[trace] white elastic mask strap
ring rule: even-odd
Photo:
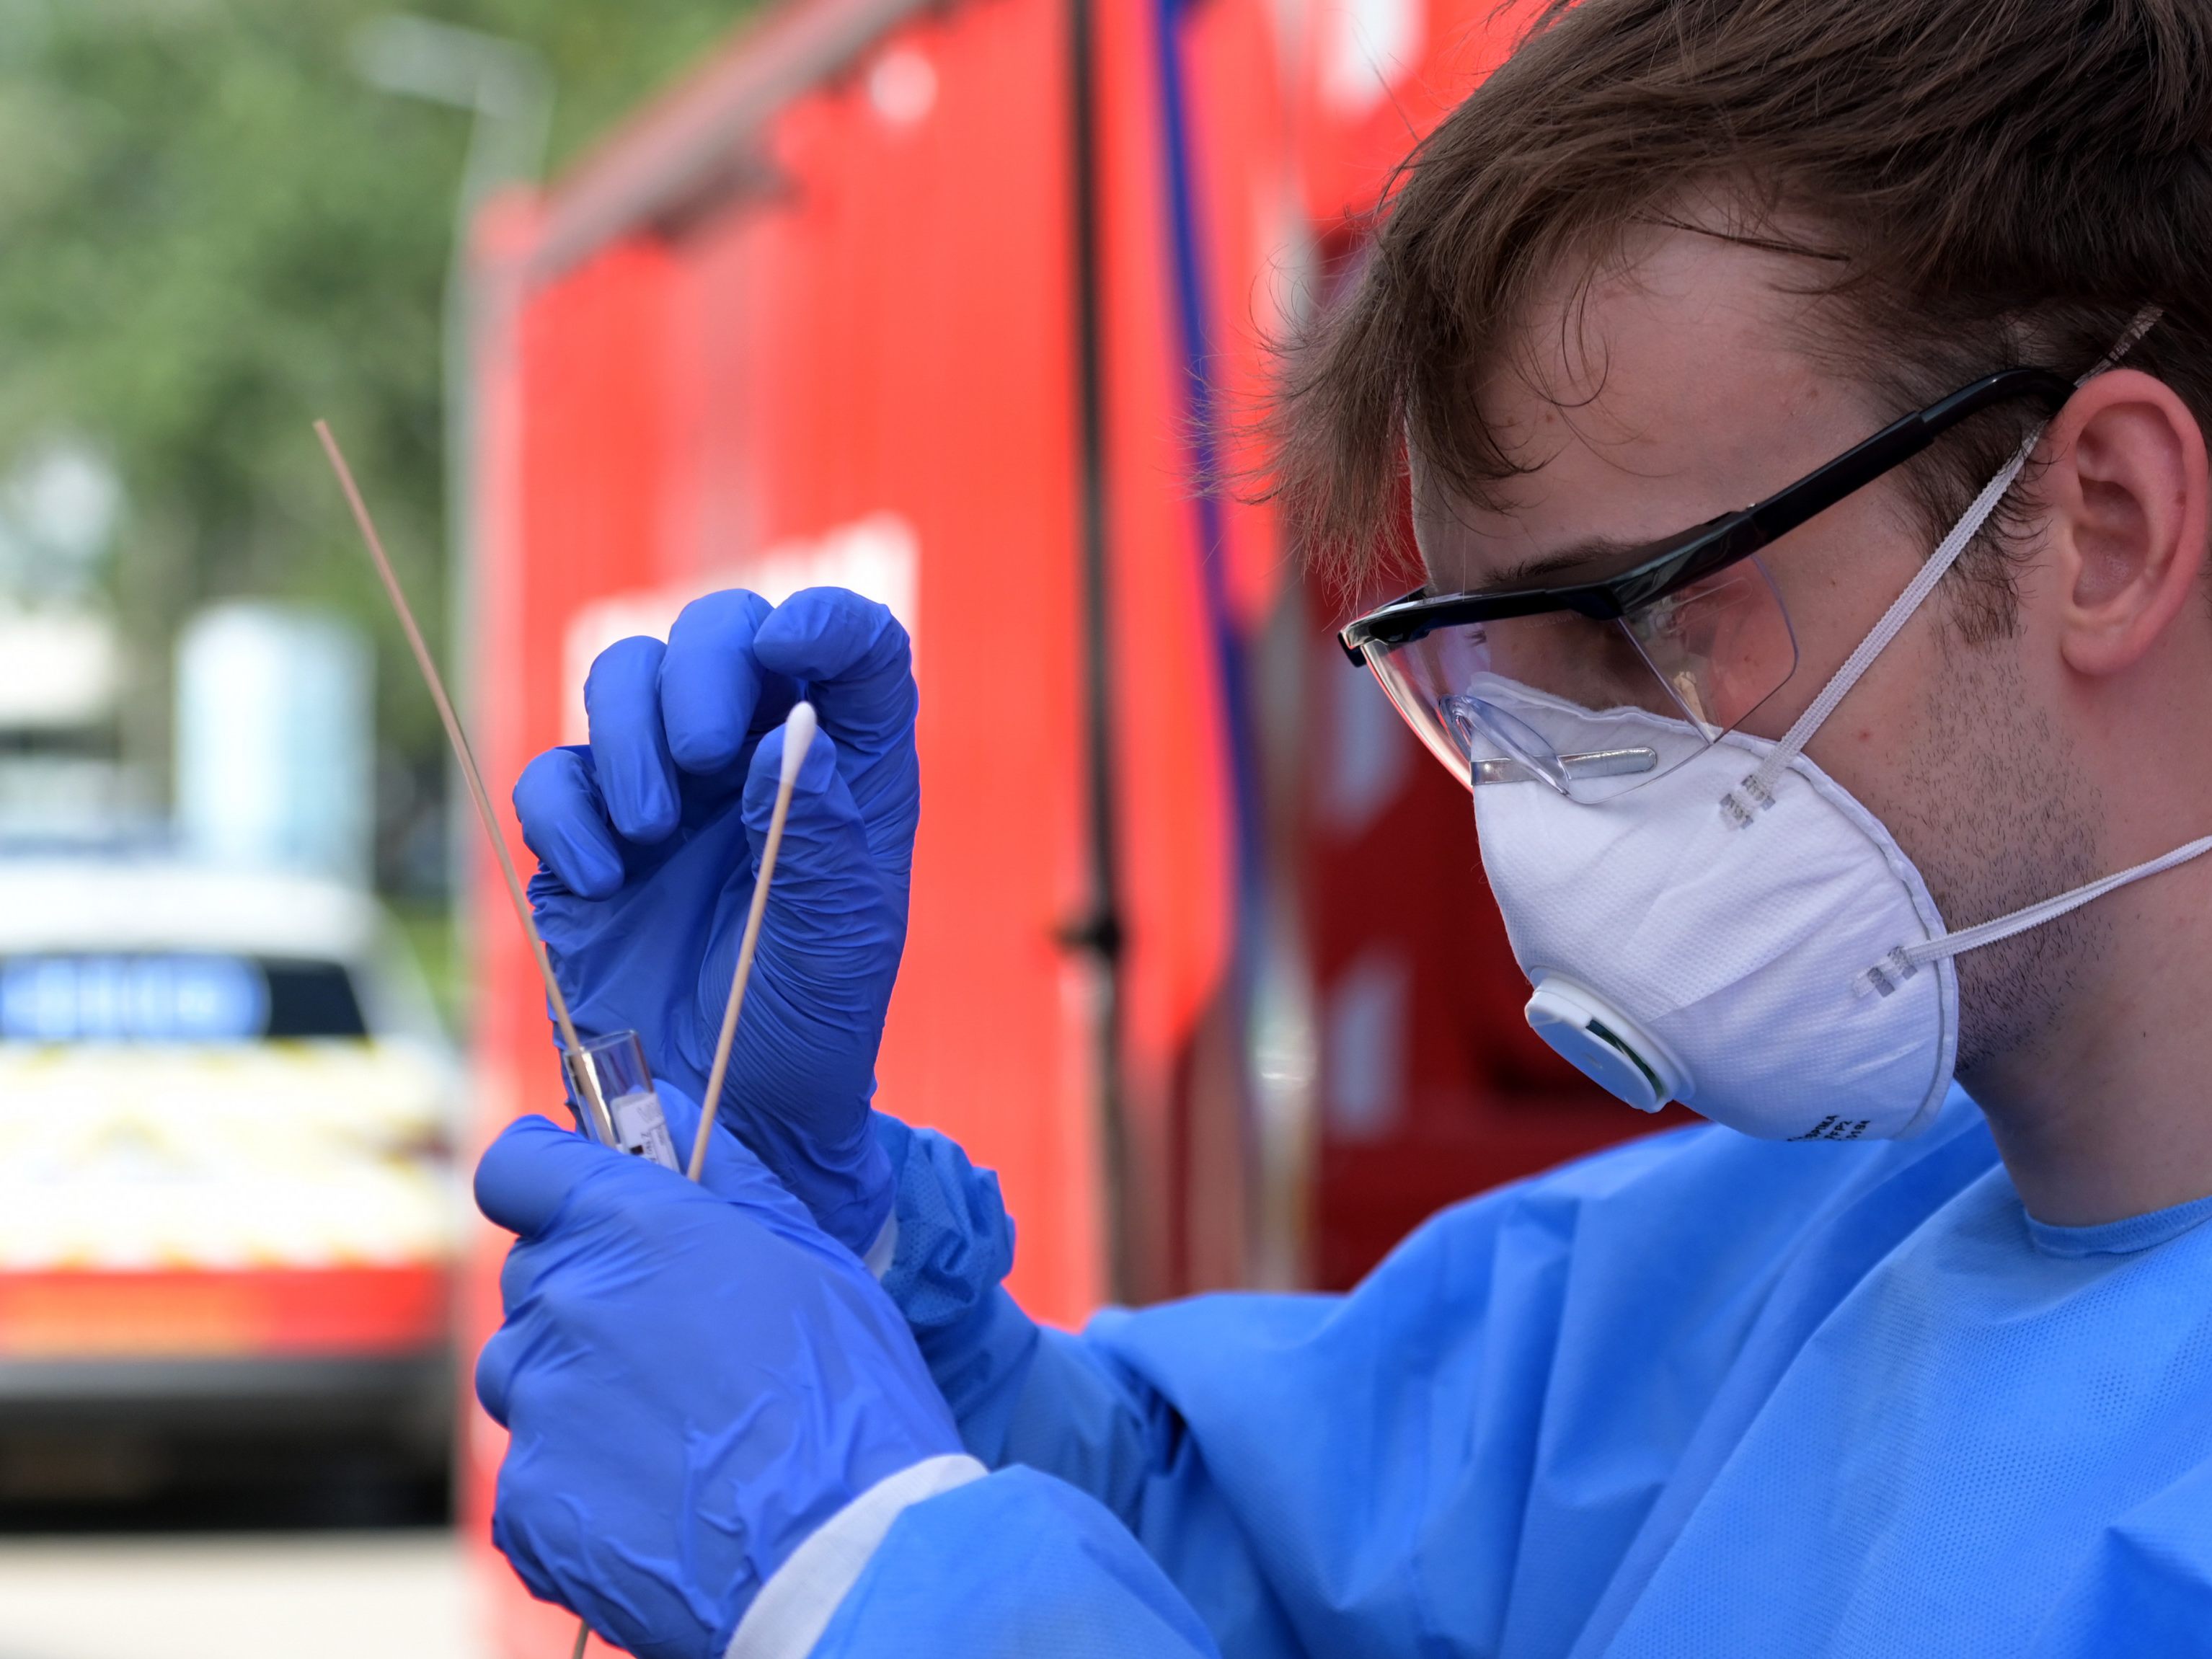
[[[2121,887],[2179,866],[2212,851],[2212,836],[2186,843],[2160,857],[1983,924],[1893,951],[1882,963],[1863,972],[1853,987],[1862,994],[1887,995],[1928,963],[2010,938],[2073,911]]]
[[[1775,782],[1875,660],[1907,623],[1968,545],[2017,478],[2043,434],[2044,423],[2039,423],[1999,472],[1990,480],[1913,579],[1781,740],[1740,787],[1722,799],[1723,810],[1738,825],[1752,822],[1754,808],[1771,805]],[[2159,319],[2160,309],[2150,307],[2139,313],[2106,355],[2075,382],[2077,387],[2114,366]]]
[[[2039,424],[2004,466],[1990,482],[1930,557],[1795,724],[1741,787],[1761,806],[1771,802],[1775,782],[1839,703],[1932,592],[2018,477],[2044,428]],[[1741,823],[1750,816],[1739,805],[1729,813]]]

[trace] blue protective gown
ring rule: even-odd
[[[1081,1336],[1037,1328],[995,1286],[1009,1244],[992,1183],[934,1136],[901,1137],[900,1257],[888,1279],[975,1453],[1000,1473],[907,1510],[837,1611],[819,1655],[1604,1656],[2212,1656],[2212,1200],[2089,1230],[2044,1227],[2026,1215],[1972,1104],[1956,1096],[1935,1128],[1912,1143],[1773,1145],[1705,1127],[1640,1140],[1455,1207],[1426,1224],[1350,1296],[1222,1295],[1098,1317]]]

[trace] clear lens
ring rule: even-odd
[[[1763,565],[1756,559],[1741,562],[1619,622],[1558,612],[1439,629],[1401,647],[1368,647],[1366,659],[1389,696],[1427,747],[1465,783],[1531,780],[1584,802],[1608,799],[1663,775],[1740,724],[1790,678],[1797,663],[1794,637],[1778,594]]]
[[[1797,664],[1796,647],[1785,608],[1763,562],[1755,558],[1741,562],[1631,615],[1620,624],[1685,714],[1714,737],[1739,726],[1790,678]]]

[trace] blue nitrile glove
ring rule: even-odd
[[[476,1173],[477,1201],[489,1218],[520,1235],[501,1277],[505,1322],[484,1349],[476,1372],[478,1399],[511,1435],[498,1483],[492,1538],[533,1594],[580,1613],[604,1637],[643,1659],[718,1659],[759,1589],[812,1532],[880,1480],[961,1449],[957,1432],[900,1316],[874,1281],[741,1146],[719,1130],[710,1160],[715,1191],[536,1117],[524,1117],[495,1140]],[[669,1101],[672,1120],[695,1121],[688,1102]]]
[[[817,705],[822,728],[799,775],[719,1115],[807,1206],[827,1232],[858,1254],[873,1243],[892,1206],[891,1174],[868,1124],[874,1061],[903,943],[920,784],[914,739],[916,699],[906,633],[886,608],[839,588],[802,591],[776,609],[747,592],[718,592],[684,609],[667,641],[629,638],[601,653],[586,681],[589,747],[554,749],[533,760],[514,791],[526,840],[544,862],[530,889],[550,954],[581,1032],[637,1030],[653,1071],[696,1098],[703,1092],[779,778],[782,720],[801,691]]]

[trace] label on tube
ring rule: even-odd
[[[682,1173],[683,1167],[666,1124],[664,1112],[655,1091],[646,1091],[623,1095],[607,1103],[618,1146],[626,1154],[647,1158],[665,1168]]]

